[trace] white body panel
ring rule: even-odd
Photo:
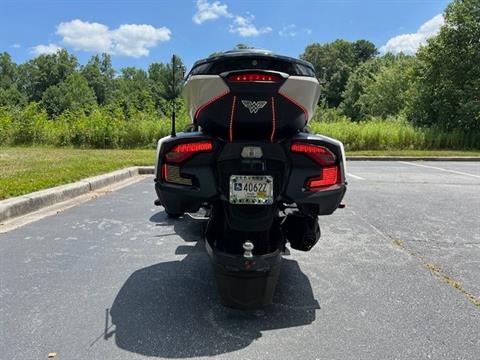
[[[160,150],[162,145],[164,141],[171,138],[170,134],[169,136],[164,137],[158,140],[157,147],[156,155],[155,170],[154,174],[158,174],[159,158]]]
[[[278,92],[293,100],[307,110],[307,116],[309,122],[313,116],[313,115],[320,96],[320,88],[318,80],[312,77],[296,76],[290,76],[281,87]]]
[[[216,97],[229,92],[229,89],[222,78],[218,75],[196,75],[189,78],[189,79],[185,84],[183,91],[183,96],[185,99],[187,108],[191,119],[193,119],[197,111],[200,107]]]
[[[194,75],[189,78],[184,87],[183,93],[190,118],[193,119],[199,108],[211,101],[229,92],[229,88],[224,81],[219,75]],[[320,88],[318,80],[312,77],[298,76],[289,76],[283,85],[279,88],[279,93],[287,97],[306,110],[308,122],[312,118],[320,96]]]

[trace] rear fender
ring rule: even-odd
[[[179,133],[174,137],[168,136],[159,140],[157,147],[157,154],[155,170],[155,188],[160,202],[169,213],[197,212],[202,204],[212,202],[218,195],[217,187],[213,169],[215,154],[218,150],[219,144],[211,137],[198,132],[191,132],[189,133]],[[207,140],[213,142],[213,151],[206,153],[199,153],[179,165],[181,175],[192,179],[192,185],[181,185],[169,183],[163,180],[161,172],[162,166],[165,162],[165,154],[175,146],[184,143],[199,142]]]
[[[313,177],[318,176],[320,172],[320,166],[303,154],[291,153],[291,167],[289,180],[284,195],[286,203],[295,203],[301,208],[318,208],[318,215],[327,215],[333,213],[338,207],[344,196],[346,189],[346,166],[344,149],[343,145],[340,141],[324,136],[305,133],[299,133],[291,139],[291,143],[298,141],[316,145],[322,146],[328,149],[336,156],[337,162],[341,172],[339,183],[326,188],[320,191],[308,191],[305,187],[306,179]]]

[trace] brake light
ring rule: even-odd
[[[178,164],[184,162],[190,158],[194,155],[201,152],[210,152],[213,150],[213,146],[212,142],[208,141],[202,141],[204,142],[187,143],[175,145],[165,156],[166,161],[169,163]]]
[[[263,73],[239,73],[241,74],[236,74],[228,76],[228,81],[235,82],[278,82],[282,80],[281,76],[271,74]]]
[[[321,169],[321,176],[308,179],[305,185],[306,185],[307,190],[312,191],[316,191],[321,190],[326,187],[334,185],[341,182],[340,175],[340,171],[338,166],[332,166],[330,167],[325,167]]]
[[[330,166],[335,164],[336,158],[334,154],[328,149],[324,147],[317,145],[310,144],[297,142],[298,143],[292,143],[291,147],[291,151],[295,153],[299,153],[303,154],[307,156],[318,164],[322,166]]]

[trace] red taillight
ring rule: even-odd
[[[317,145],[310,144],[297,142],[291,145],[291,151],[295,153],[300,153],[306,155],[318,164],[324,166],[330,166],[335,164],[336,158],[334,154],[328,149],[324,147]]]
[[[321,169],[321,176],[308,179],[306,185],[307,190],[312,191],[322,190],[323,188],[337,184],[341,182],[339,166],[332,166],[330,167],[325,167]]]
[[[265,73],[238,73],[240,74],[236,74],[228,76],[228,81],[233,82],[278,82],[282,80],[281,76]]]
[[[209,141],[200,142],[179,144],[173,147],[165,156],[166,161],[169,163],[177,164],[181,163],[185,161],[194,155],[201,152],[211,152],[213,149],[213,144]]]

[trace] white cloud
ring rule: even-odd
[[[94,52],[103,52],[134,57],[148,56],[150,48],[154,47],[160,42],[171,40],[171,31],[165,27],[156,28],[151,25],[143,24],[123,24],[116,29],[110,30],[106,25],[98,23],[92,23],[76,19],[75,20],[60,23],[57,28],[57,34],[62,37],[62,42],[66,45],[71,46],[76,50],[80,50]]]
[[[285,26],[278,32],[280,36],[285,37],[295,37],[297,34],[296,24],[291,24]]]
[[[246,16],[235,15],[229,12],[227,5],[218,1],[209,2],[208,0],[196,0],[196,12],[191,19],[197,24],[201,24],[206,21],[217,19],[221,17],[230,18],[234,18],[229,28],[230,33],[236,33],[243,37],[254,37],[272,31],[272,27],[266,27],[258,28],[253,24],[254,16],[248,13]]]
[[[282,27],[282,29],[278,31],[278,34],[282,37],[286,37],[286,38],[290,37],[294,37],[298,35],[306,34],[307,35],[311,35],[313,31],[309,28],[299,28],[294,24],[293,23]]]
[[[58,25],[57,30],[57,34],[63,37],[63,43],[70,46],[74,47],[75,50],[80,50],[96,52],[108,52],[111,46],[111,41],[108,26],[98,23],[85,22],[77,19],[69,22],[63,22]]]
[[[387,41],[387,43],[379,49],[383,53],[391,52],[396,54],[402,52],[406,54],[415,54],[419,47],[427,43],[427,39],[437,34],[444,23],[444,17],[440,14],[425,22],[415,33],[404,34],[396,36]]]
[[[171,32],[167,27],[155,28],[150,25],[125,24],[120,26],[119,28],[111,32],[112,44],[113,46],[112,53],[122,55],[134,57],[149,56],[149,48],[155,47],[157,43],[170,40]]]
[[[266,27],[258,28],[253,24],[254,16],[249,14],[245,17],[237,15],[232,25],[230,25],[230,30],[228,30],[232,33],[237,33],[243,37],[255,37],[268,32],[272,31],[272,27]]]
[[[210,3],[206,0],[197,0],[196,4],[197,12],[192,16],[193,21],[197,24],[201,24],[206,21],[213,20],[223,17],[230,18],[234,16],[228,12],[228,6],[218,1],[213,1],[215,2]]]
[[[32,53],[37,56],[42,55],[49,55],[54,54],[63,48],[53,43],[49,43],[51,44],[45,45],[41,44],[31,48],[31,53]]]
[[[12,43],[11,47],[17,49],[21,47],[21,44],[17,43],[13,44]]]

